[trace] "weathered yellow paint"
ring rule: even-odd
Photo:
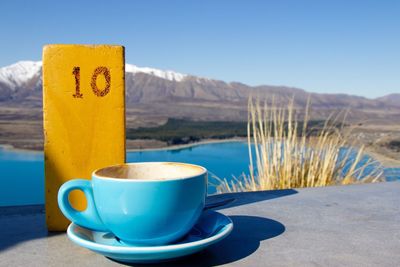
[[[44,140],[45,170],[46,216],[47,226],[50,231],[61,231],[66,229],[69,223],[59,210],[57,202],[57,195],[59,187],[65,182],[74,178],[83,178],[90,179],[93,170],[109,165],[125,162],[125,120],[124,47],[120,46],[96,45],[46,45],[43,50],[43,84]],[[86,207],[86,200],[81,192],[73,192],[69,198],[73,206],[81,210]],[[106,76],[103,71],[94,75],[95,70],[100,67],[105,67],[110,71],[109,92],[98,93],[107,87]],[[76,76],[73,72],[75,67],[79,67],[80,85],[80,95],[76,93]],[[98,90],[92,89],[93,85],[92,76],[95,75],[94,84]]]

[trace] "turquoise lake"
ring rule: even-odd
[[[213,174],[220,178],[224,178],[231,179],[233,176],[238,177],[243,173],[248,173],[249,160],[247,144],[240,142],[228,142],[224,143],[218,143],[199,145],[187,148],[172,150],[159,150],[136,152],[129,152],[127,155],[127,162],[158,161],[169,161],[184,162],[202,165],[208,169],[212,175]],[[44,176],[43,153],[37,152],[25,152],[9,150],[0,147],[0,206],[6,206],[36,204],[44,204]],[[395,180],[400,179],[400,168],[386,168],[384,172],[387,180]],[[209,187],[209,193],[214,193],[215,189],[211,184]],[[209,179],[210,183],[216,183],[211,174]],[[367,155],[364,160],[368,159]]]

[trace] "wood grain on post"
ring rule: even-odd
[[[44,123],[45,188],[46,196],[46,219],[48,230],[53,231],[65,231],[69,223],[58,208],[57,199],[58,188],[65,182],[71,179],[78,178],[90,179],[93,170],[106,166],[125,162],[125,118],[124,47],[120,46],[98,45],[46,45],[43,50],[43,101]],[[70,195],[71,204],[80,211],[86,207],[86,200],[82,192],[76,191]]]

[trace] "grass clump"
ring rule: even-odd
[[[224,178],[216,189],[220,192],[234,192],[268,190],[307,187],[312,187],[380,181],[382,176],[382,168],[378,167],[379,163],[371,159],[364,161],[364,146],[357,146],[350,141],[351,127],[345,127],[345,119],[347,112],[339,112],[336,116],[332,115],[317,129],[309,126],[310,101],[308,101],[304,114],[304,118],[300,121],[291,98],[287,107],[278,107],[273,100],[269,102],[254,101],[250,98],[249,103],[247,130],[248,145],[250,161],[249,174],[228,181]],[[372,165],[376,166],[373,171],[367,168]]]

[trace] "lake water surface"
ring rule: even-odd
[[[243,173],[248,174],[249,161],[247,144],[242,142],[226,142],[200,145],[187,148],[172,150],[160,150],[136,152],[129,152],[127,155],[127,162],[162,161],[172,161],[192,163],[204,166],[213,174],[220,178],[227,178],[238,177]],[[43,153],[37,152],[24,152],[4,149],[0,147],[0,206],[22,205],[33,204],[44,204],[44,176]],[[393,180],[400,179],[400,168],[387,168],[384,173],[388,180]],[[211,184],[209,187],[209,193],[214,193],[215,189]],[[210,174],[210,183],[217,183]]]

